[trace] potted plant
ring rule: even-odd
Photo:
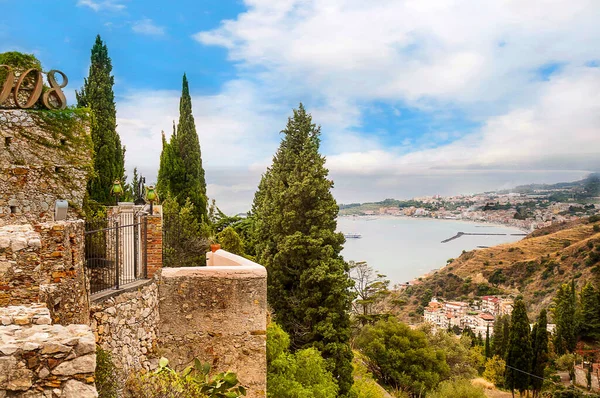
[[[211,252],[213,252],[213,253],[220,249],[221,249],[221,245],[218,243],[211,243],[210,246]]]

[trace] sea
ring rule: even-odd
[[[365,261],[379,273],[386,275],[392,285],[405,283],[430,272],[445,266],[448,259],[458,257],[464,250],[468,251],[480,247],[488,247],[520,240],[524,237],[510,234],[524,234],[522,230],[513,227],[464,221],[386,216],[375,217],[363,216],[340,216],[338,220],[338,231],[345,233],[359,233],[362,238],[347,238],[342,254],[346,261]],[[440,242],[457,234],[458,232],[473,233],[490,233],[507,235],[473,236],[465,235],[446,243]]]

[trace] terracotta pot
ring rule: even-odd
[[[221,245],[219,244],[211,244],[210,247],[212,253],[213,251],[213,253],[220,249],[221,249]]]

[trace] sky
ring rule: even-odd
[[[125,147],[128,176],[136,166],[149,182],[155,181],[161,148],[161,130],[169,135],[176,119],[183,72],[188,76],[210,198],[226,213],[248,211],[261,175],[270,164],[291,111],[302,102],[322,129],[321,151],[326,157],[337,201],[343,203],[432,195],[468,194],[525,184],[576,180],[600,168],[600,3],[596,0],[243,0],[174,0],[170,2],[151,0],[0,0],[0,50],[33,53],[41,60],[45,70],[59,69],[70,77],[65,91],[71,105],[88,72],[91,48],[98,33],[106,43],[113,63],[118,130]]]

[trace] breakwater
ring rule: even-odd
[[[525,233],[510,233],[512,234],[506,233],[476,233],[458,232],[457,234],[449,238],[442,241],[440,242],[442,243],[446,243],[459,238],[462,236],[527,236],[527,234]]]

